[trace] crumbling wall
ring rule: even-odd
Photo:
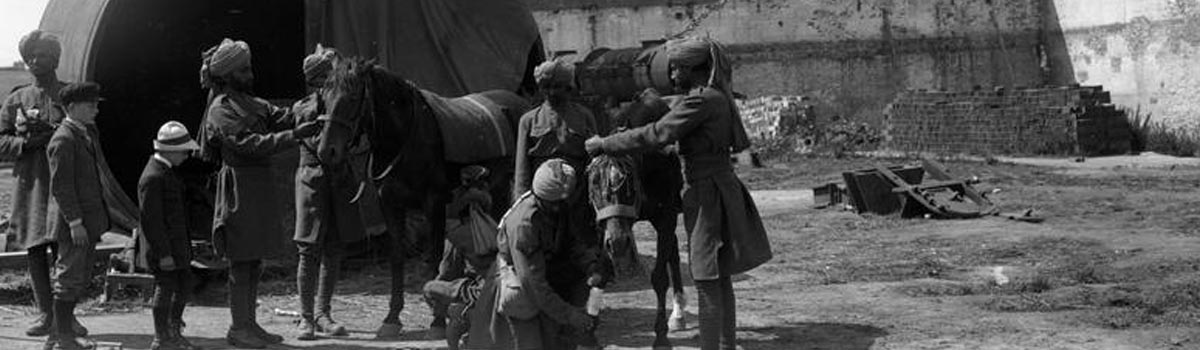
[[[728,45],[734,57],[736,90],[750,97],[773,95],[805,95],[819,102],[822,114],[837,115],[874,123],[881,122],[882,108],[900,91],[919,88],[957,90],[977,86],[1039,86],[1046,78],[1048,66],[1043,63],[1044,0],[939,0],[917,1],[879,0],[707,0],[688,2],[640,0],[529,0],[548,50],[584,52],[597,47],[621,48],[641,46],[643,42],[692,34],[715,37]]]
[[[1058,8],[1063,35],[1074,70],[1070,72],[1079,83],[1101,85],[1111,92],[1115,104],[1131,107],[1140,107],[1142,111],[1152,113],[1156,119],[1175,125],[1195,126],[1200,124],[1196,111],[1200,109],[1200,65],[1196,62],[1200,49],[1200,0],[1053,0]]]

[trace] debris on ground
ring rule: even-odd
[[[867,213],[882,215],[898,214],[903,218],[965,219],[992,216],[1033,223],[1043,222],[1044,218],[1035,216],[1032,209],[1017,213],[1003,213],[987,196],[998,191],[980,192],[972,186],[981,182],[979,178],[958,179],[951,176],[945,166],[935,160],[927,158],[919,165],[912,165],[885,167],[881,166],[842,173],[844,184],[828,183],[813,188],[813,196],[816,209],[840,206],[860,214]]]

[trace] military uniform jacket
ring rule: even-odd
[[[589,159],[583,143],[597,133],[596,121],[592,113],[582,106],[571,102],[561,112],[552,109],[545,103],[523,114],[519,122],[515,161],[514,187],[512,197],[514,201],[530,189],[534,172],[541,163],[551,158],[563,158],[580,173],[584,172]],[[580,185],[584,184],[582,175]]]
[[[158,262],[165,257],[171,257],[178,266],[184,266],[191,261],[190,242],[188,227],[188,214],[185,204],[185,185],[182,179],[167,161],[152,156],[147,163],[139,180],[138,189],[138,197],[141,209],[142,233],[146,240],[147,257],[151,269],[157,270],[159,266]]]
[[[730,160],[730,150],[736,137],[732,102],[720,91],[706,86],[690,91],[687,95],[673,103],[669,112],[656,122],[610,136],[602,141],[601,148],[608,153],[621,153],[652,150],[668,144],[677,142],[685,183],[682,198],[685,227],[689,234],[690,267],[695,280],[713,280],[722,275],[729,275],[745,272],[766,262],[773,256],[757,209],[744,185],[735,175]]]
[[[295,177],[295,187],[296,213],[294,241],[308,243],[320,243],[325,234],[333,234],[344,243],[360,240],[366,235],[358,205],[351,202],[357,192],[359,183],[348,162],[337,164],[323,164],[315,153],[320,140],[320,134],[306,139],[297,140],[300,144],[300,161]],[[313,93],[295,104],[292,109],[297,123],[315,121],[324,111],[319,93]]]
[[[239,92],[231,92],[214,97],[207,111],[203,133],[205,153],[220,161],[221,167],[217,175],[217,189],[214,203],[213,242],[218,252],[233,261],[257,260],[280,254],[287,240],[278,223],[278,212],[276,208],[276,186],[271,179],[271,155],[296,147],[297,143],[289,124],[285,124],[287,111],[272,105],[267,101]]]
[[[532,303],[540,308],[541,313],[536,320],[566,324],[573,306],[555,293],[548,280],[552,275],[572,272],[578,274],[583,271],[595,271],[598,259],[595,251],[590,250],[569,234],[564,215],[549,215],[538,208],[533,195],[525,195],[518,200],[502,220],[497,238],[498,250],[497,259],[502,259],[512,265]],[[515,327],[508,327],[507,320],[496,312],[496,305],[492,300],[496,292],[495,276],[490,276],[479,299],[481,303],[476,307],[487,307],[491,311],[486,314],[493,319],[472,319],[472,335],[479,333],[475,330],[489,328],[499,331],[490,339],[472,339],[472,342],[491,340],[492,345],[511,344],[515,336],[517,344],[542,344],[545,338],[556,336],[555,334],[542,334],[542,330],[555,328],[526,323]],[[563,269],[564,265],[571,265],[570,269]],[[577,279],[586,279],[581,273]],[[516,334],[508,334],[505,330],[511,331]]]
[[[51,86],[28,85],[15,90],[6,98],[0,111],[0,158],[11,160],[15,160],[13,175],[16,179],[16,188],[13,194],[10,223],[18,244],[26,248],[54,242],[54,237],[47,229],[47,221],[57,219],[46,214],[50,196],[50,173],[44,145],[36,147],[25,147],[26,137],[33,133],[53,133],[56,126],[65,117],[58,96],[58,91],[66,83],[59,82]]]

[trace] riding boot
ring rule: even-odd
[[[72,322],[57,322],[54,324],[57,335],[57,341],[56,350],[83,350],[92,349],[96,346],[93,342],[81,335],[76,334]],[[76,302],[57,299],[55,299],[53,308],[56,320],[72,320]]]
[[[151,350],[157,350],[178,349],[174,346],[174,334],[169,323],[170,315],[170,308],[166,306],[155,305],[152,309],[153,324],[155,336],[151,345]]]
[[[699,303],[699,328],[700,350],[719,350],[723,331],[723,310],[725,309],[720,280],[695,281]]]
[[[255,262],[235,262],[229,267],[229,303],[231,319],[231,325],[226,337],[227,342],[232,346],[240,348],[263,349],[267,344],[257,336],[252,327],[249,314],[251,312],[250,303],[251,299],[246,297],[250,292],[250,282],[251,274],[256,271]]]
[[[25,332],[27,336],[35,337],[46,336],[53,332],[53,300],[51,288],[50,268],[53,258],[48,245],[42,245],[27,249],[28,271],[32,286],[34,300],[40,313],[38,318]]]
[[[733,290],[731,276],[721,276],[719,280],[721,291],[722,302],[721,323],[721,337],[720,342],[722,350],[736,350],[736,303]]]
[[[346,336],[348,333],[344,326],[338,323],[332,319],[331,306],[332,300],[338,279],[340,270],[340,257],[333,245],[327,245],[320,269],[319,286],[317,293],[317,316],[316,321],[321,331],[330,336]]]
[[[316,340],[315,323],[314,300],[317,288],[316,287],[318,280],[317,266],[320,260],[318,257],[308,254],[301,254],[299,257],[299,262],[297,274],[297,286],[300,299],[301,309],[301,322],[299,327],[300,331],[299,340]]]
[[[256,260],[253,265],[249,281],[250,287],[245,296],[249,308],[247,313],[248,321],[252,331],[262,340],[267,344],[278,344],[283,342],[284,338],[280,335],[268,332],[257,323],[258,291],[258,286],[262,275],[261,260]]]

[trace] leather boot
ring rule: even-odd
[[[54,332],[53,325],[53,299],[51,290],[50,267],[52,255],[48,246],[38,246],[27,249],[28,269],[35,303],[38,307],[40,315],[25,332],[26,336],[37,337],[46,336]]]
[[[95,348],[95,344],[84,336],[75,334],[73,328],[73,323],[55,323],[57,342],[54,348],[56,350],[89,350]],[[60,320],[72,320],[76,302],[54,299],[54,311],[55,319]]]

